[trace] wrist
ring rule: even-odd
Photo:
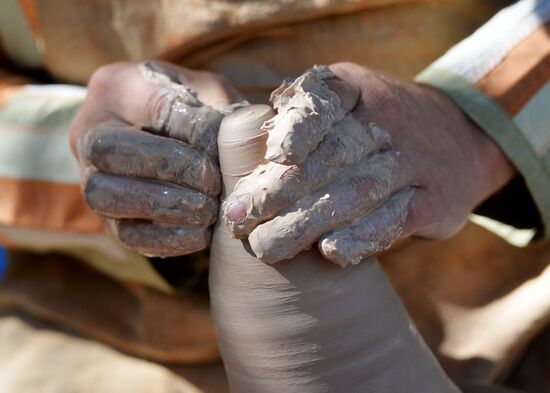
[[[485,195],[478,202],[478,204],[487,199],[494,194],[511,181],[513,177],[517,174],[517,170],[496,142],[480,128],[474,125],[481,136],[482,142],[480,146],[479,162],[482,167],[481,170],[485,172],[483,177],[487,186]]]
[[[439,91],[459,114],[461,121],[460,129],[466,136],[466,149],[471,149],[471,156],[473,168],[472,174],[476,187],[478,191],[474,199],[474,206],[478,205],[497,192],[508,183],[510,182],[517,172],[514,166],[493,138],[492,138],[463,112],[462,109],[443,92]]]

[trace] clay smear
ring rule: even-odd
[[[268,162],[259,166],[246,177],[240,180],[235,190],[228,198],[223,205],[224,219],[233,235],[238,238],[246,238],[256,226],[270,219],[280,211],[299,199],[304,194],[318,190],[332,181],[345,169],[350,167],[385,144],[387,140],[382,131],[372,124],[366,129],[350,115],[333,125],[331,131],[301,165],[285,165],[273,162]],[[239,221],[228,220],[227,214],[230,206],[239,203],[244,204],[247,214]]]
[[[297,164],[303,162],[309,153],[314,150],[328,133],[332,124],[337,121],[343,119],[346,113],[342,108],[340,98],[322,81],[335,77],[327,66],[318,66],[307,71],[293,81],[286,80],[282,85],[272,93],[270,100],[274,108],[279,113],[271,120],[262,127],[269,133],[267,144],[266,158],[272,161],[284,164]]]
[[[356,220],[350,225],[331,233],[323,235],[319,241],[319,248],[325,257],[343,267],[351,265],[356,265],[366,258],[379,253],[389,248],[401,236],[408,214],[409,204],[415,189],[407,189],[393,196],[374,210]]]
[[[211,308],[221,351],[232,393],[356,393],[375,392],[398,393],[459,393],[447,378],[419,336],[386,276],[374,257],[349,269],[343,269],[323,259],[317,249],[301,253],[291,260],[271,266],[262,262],[252,255],[246,242],[232,238],[225,225],[218,225],[214,233],[211,252],[210,277]],[[245,141],[233,144],[226,141],[242,139],[238,118],[251,119],[252,113],[269,113],[269,108],[261,109],[255,106],[238,110],[223,121],[220,130],[220,157],[226,190],[229,194],[237,176],[232,179],[230,174],[240,172],[254,163],[261,162],[264,156],[262,149],[241,149]],[[249,121],[245,127],[250,130],[256,129],[257,135],[248,135],[253,140],[263,133],[260,128],[264,118],[258,115],[256,127]],[[236,156],[226,161],[225,154]],[[235,166],[225,167],[225,163],[235,163]]]
[[[406,209],[397,217],[394,210],[382,209],[375,214],[368,214],[396,191],[399,172],[397,154],[391,147],[389,133],[373,124],[368,124],[366,128],[350,114],[346,114],[337,95],[323,81],[334,76],[327,67],[314,67],[292,82],[286,82],[272,94],[271,100],[279,113],[263,124],[261,135],[268,133],[268,151],[265,157],[272,159],[273,146],[277,146],[278,152],[305,154],[294,164],[288,164],[292,159],[284,159],[285,164],[270,161],[257,167],[250,175],[239,181],[234,191],[222,205],[223,218],[235,238],[248,238],[252,250],[258,258],[267,263],[273,263],[292,258],[315,243],[322,236],[326,236],[320,249],[326,257],[342,266],[353,264],[385,248],[395,240],[406,218]],[[373,227],[383,227],[384,229],[373,234]],[[345,229],[353,223],[353,230]],[[357,217],[365,218],[357,223]],[[384,217],[388,220],[385,228]]]
[[[98,170],[117,175],[136,177],[155,180],[181,185],[216,197],[221,191],[221,181],[218,167],[205,155],[185,142],[168,138],[162,138],[144,131],[139,131],[132,128],[113,127],[109,129],[98,129],[91,132],[85,137],[83,153],[84,158]]]
[[[395,188],[398,170],[397,161],[394,152],[387,151],[376,155],[367,160],[362,160],[356,165],[341,173],[335,181],[315,192],[305,195],[289,208],[282,211],[277,216],[261,225],[251,232],[248,239],[252,249],[257,257],[267,263],[274,263],[291,258],[307,247],[314,244],[320,236],[333,230],[352,223],[357,216],[365,215],[374,208],[382,200],[388,197]]]
[[[151,125],[156,132],[179,139],[183,139],[198,150],[208,155],[214,162],[218,162],[217,135],[223,114],[211,107],[201,102],[193,90],[173,80],[168,76],[155,70],[147,61],[139,66],[144,77],[163,87],[159,93],[158,101],[161,105],[156,117]]]

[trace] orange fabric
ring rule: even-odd
[[[542,85],[550,79],[550,23],[547,23],[509,52],[505,59],[477,84],[482,91],[497,101],[512,116],[518,113],[531,97],[535,95]]]
[[[0,107],[8,101],[11,96],[22,88],[25,84],[29,82],[26,78],[19,76],[14,75],[4,71],[0,67]]]
[[[15,246],[11,240],[4,236],[5,235],[0,234],[0,245],[2,245],[4,247],[11,248]]]
[[[28,24],[31,30],[37,38],[40,36],[39,29],[39,25],[37,9],[36,0],[19,0],[19,3],[24,15],[25,15]]]
[[[501,0],[478,1],[472,0],[327,0],[320,1],[300,0],[245,1],[219,0],[211,7],[210,2],[191,0],[100,0],[79,1],[69,0],[18,0],[37,40],[45,67],[51,75],[62,81],[83,84],[99,66],[118,60],[139,61],[151,58],[158,58],[184,64],[189,55],[193,55],[193,63],[197,65],[216,58],[236,47],[243,47],[271,28],[299,25],[346,15],[353,15],[369,10],[390,15],[403,7],[413,7],[417,19],[426,12],[426,19],[417,24],[393,25],[398,31],[386,30],[386,23],[365,29],[365,23],[358,25],[367,35],[361,52],[355,57],[338,58],[363,64],[361,53],[372,52],[368,38],[372,31],[380,31],[380,40],[387,34],[401,37],[400,42],[412,42],[407,46],[419,48],[417,57],[423,59],[423,67],[442,54],[441,50],[434,50],[433,44],[444,46],[443,50],[460,40],[506,3]],[[336,37],[327,44],[327,48],[345,46],[347,36],[341,34],[337,26],[331,26],[330,21],[322,28],[332,31]],[[425,32],[433,27],[433,19],[446,27],[440,35],[437,31],[421,42],[410,37],[427,36]],[[304,43],[303,48],[322,47],[313,37],[310,44]],[[388,60],[386,71],[399,70],[399,66]],[[269,68],[288,76],[284,71],[269,64]],[[306,66],[310,67],[318,56],[313,56]],[[304,66],[294,66],[303,72]]]
[[[6,225],[46,230],[70,232],[99,233],[103,232],[102,224],[98,216],[87,206],[81,193],[78,185],[50,183],[32,180],[19,180],[7,178],[0,178],[0,225]]]

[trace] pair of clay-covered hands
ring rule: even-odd
[[[432,88],[401,80],[348,62],[309,70],[295,80],[285,81],[271,96],[272,105],[279,114],[264,125],[269,133],[266,157],[268,162],[240,181],[221,207],[224,219],[235,237],[248,238],[252,249],[261,260],[272,263],[289,258],[318,242],[321,253],[328,259],[343,266],[355,263],[388,247],[398,239],[412,235],[433,238],[448,237],[462,227],[473,208],[507,182],[513,174],[513,169],[496,145],[486,136],[442,93]],[[83,188],[88,204],[102,216],[107,226],[122,242],[146,255],[173,256],[193,253],[209,246],[211,226],[217,217],[221,186],[216,139],[221,119],[241,100],[238,93],[218,74],[184,69],[167,63],[147,62],[140,64],[118,63],[100,68],[91,79],[86,100],[72,125],[71,144],[81,164]]]

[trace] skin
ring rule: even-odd
[[[89,82],[87,97],[71,126],[70,140],[72,149],[79,161],[82,175],[82,188],[89,206],[102,217],[108,229],[124,243],[148,256],[172,256],[189,254],[206,248],[210,242],[212,225],[217,217],[221,179],[218,164],[217,133],[222,117],[234,109],[230,104],[241,98],[221,76],[210,73],[194,71],[159,62],[147,62],[142,64],[118,63],[99,68]]]
[[[342,266],[354,264],[388,247],[401,237],[416,236],[433,239],[446,238],[456,233],[465,223],[469,214],[476,206],[498,190],[513,177],[515,170],[496,144],[471,122],[445,94],[432,88],[399,79],[349,63],[340,63],[331,66],[310,70],[292,83],[286,82],[272,95],[272,101],[279,114],[264,126],[270,131],[266,159],[271,161],[239,182],[223,206],[224,217],[233,236],[240,238],[248,237],[254,252],[263,262],[272,263],[291,258],[320,239],[319,249],[325,257]],[[354,137],[343,131],[342,123],[350,116],[359,123],[360,132],[371,136]],[[351,137],[356,147],[346,147],[344,157],[338,149],[351,144]],[[313,128],[318,131],[309,137]]]
[[[355,267],[352,273],[327,265],[316,250],[299,254],[292,262],[272,266],[258,263],[246,244],[231,238],[223,226],[219,226],[213,242],[211,278],[213,312],[220,337],[220,345],[235,392],[299,391],[303,392],[376,390],[426,392],[454,392],[458,390],[448,381],[416,332],[384,274],[375,260]],[[208,226],[213,220],[209,203],[219,190],[219,174],[214,163],[216,159],[215,134],[224,109],[203,106],[187,89],[174,85],[178,69],[161,71],[169,78],[159,77],[159,65],[145,70],[118,64],[121,69],[104,69],[91,80],[89,97],[73,126],[72,144],[82,163],[85,194],[91,206],[104,215],[108,226],[126,243],[149,255],[181,255],[202,248],[208,243]],[[281,222],[270,217],[298,217],[285,224],[302,233],[314,229],[305,244],[321,236],[322,254],[344,265],[390,244],[394,237],[402,236],[411,218],[411,206],[421,186],[401,181],[406,173],[403,149],[395,142],[397,134],[389,131],[389,119],[414,116],[436,109],[444,119],[446,104],[435,99],[415,108],[422,95],[417,91],[398,90],[399,83],[386,88],[402,100],[398,113],[377,105],[386,116],[360,116],[364,92],[357,95],[357,86],[342,77],[328,79],[325,69],[318,78],[305,78],[299,89],[291,83],[285,88],[320,97],[285,121],[285,113],[293,111],[294,100],[274,97],[281,119],[264,125],[269,131],[267,161],[255,180],[264,179],[264,195],[280,195],[283,200],[276,209],[258,199],[270,218],[258,225],[251,224],[253,231],[271,222],[276,232]],[[287,257],[303,247],[291,239],[274,236],[273,249],[288,249]],[[444,139],[440,154],[454,163],[450,141]],[[408,143],[417,147],[433,144],[429,134]],[[320,127],[306,126],[313,112]],[[269,250],[257,236],[255,250]],[[456,114],[445,119],[453,124],[465,117]],[[232,202],[225,205],[244,212],[250,210]],[[468,143],[457,137],[463,148],[478,140],[472,136]],[[330,112],[341,114],[323,119],[323,108]],[[319,131],[312,139],[299,133]],[[466,163],[477,169],[482,163],[476,160]],[[364,94],[376,94],[375,84]],[[462,152],[462,158],[480,157],[472,152],[471,157]],[[299,220],[309,213],[314,220]],[[254,164],[265,161],[260,157],[254,157]],[[337,223],[337,231],[327,229]],[[276,173],[277,181],[268,181]],[[289,191],[292,183],[298,191]],[[273,262],[282,257],[276,253]]]
[[[302,393],[353,392],[422,393],[455,393],[459,391],[445,375],[417,332],[384,272],[374,258],[349,270],[341,269],[325,261],[317,249],[301,253],[288,262],[270,265],[261,262],[250,253],[247,242],[232,238],[225,225],[218,225],[214,233],[211,252],[210,277],[210,290],[211,308],[219,345],[232,392],[244,393],[297,392]],[[247,175],[240,169],[262,161],[266,149],[259,148],[266,140],[255,136],[262,136],[263,111],[253,107],[238,110],[224,119],[221,125],[219,139],[220,158],[226,192],[230,193],[237,177]],[[252,116],[256,116],[256,135],[248,131],[254,129]],[[250,149],[241,149],[241,144],[249,142]],[[231,139],[240,143],[230,144]]]
[[[278,114],[263,126],[268,138],[265,164],[240,183],[223,208],[224,217],[234,237],[250,239],[253,250],[265,262],[272,263],[289,258],[318,241],[320,251],[325,257],[342,266],[353,264],[390,246],[398,239],[408,236],[445,238],[459,230],[474,207],[497,190],[511,178],[515,170],[494,143],[482,132],[443,94],[431,88],[404,81],[352,64],[344,63],[308,71],[294,81],[286,81],[271,96]],[[117,64],[102,68],[91,78],[88,97],[72,126],[70,142],[81,163],[83,189],[89,205],[104,218],[107,227],[128,245],[147,255],[170,256],[186,254],[205,248],[209,241],[209,226],[215,221],[220,184],[215,136],[223,115],[232,109],[226,105],[239,97],[222,78],[210,73],[190,71],[169,64],[149,62],[145,65]],[[179,235],[161,238],[167,232]]]

